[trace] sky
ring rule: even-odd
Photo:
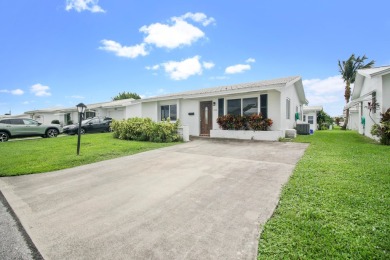
[[[292,76],[301,76],[309,105],[323,105],[324,111],[333,116],[341,115],[344,104],[344,83],[339,75],[338,60],[346,60],[353,53],[358,56],[367,55],[368,61],[375,60],[375,66],[390,65],[390,1],[386,0],[318,0],[314,1],[300,0],[265,1],[261,0],[166,0],[162,1],[102,0],[0,0],[0,114],[10,113],[14,115],[38,109],[73,107],[81,102],[88,104],[109,101],[121,92],[134,92],[145,98],[170,93]]]

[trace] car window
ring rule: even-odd
[[[10,119],[10,124],[17,125],[23,125],[24,123],[22,119]]]
[[[90,123],[97,124],[101,123],[100,122],[99,118],[95,118],[91,120]]]
[[[8,119],[2,119],[4,120],[0,120],[0,123],[6,124],[10,124],[10,120]]]
[[[38,122],[34,120],[30,119],[23,119],[23,123],[26,125],[38,125]]]

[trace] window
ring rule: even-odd
[[[85,118],[92,118],[96,116],[96,113],[93,111],[87,111],[89,112],[85,112]]]
[[[22,119],[10,119],[10,124],[21,125],[25,124],[24,123]]]
[[[177,119],[177,106],[175,105],[171,105],[169,106],[170,108],[170,113],[169,115],[171,116],[169,116],[171,120],[176,121]]]
[[[221,98],[219,99],[218,100],[218,116],[223,116],[224,114],[224,100],[225,99]]]
[[[309,124],[313,124],[314,123],[313,119],[314,121],[314,117],[312,116],[308,116],[308,122]]]
[[[290,100],[288,97],[286,100],[286,119],[290,119]]]
[[[372,109],[373,113],[376,113],[376,92],[373,92],[372,95],[372,104],[371,102],[372,106]]]
[[[306,115],[303,115],[303,121],[306,122]]]
[[[163,105],[165,106],[161,106],[161,120],[167,120],[169,118],[173,121],[177,120],[177,105]]]
[[[268,108],[268,96],[267,94],[263,94],[261,95],[260,96],[260,112],[263,116],[264,118],[268,118],[268,114],[267,110],[268,112],[267,106]]]
[[[241,99],[234,99],[232,100],[228,100],[227,103],[227,113],[233,115],[241,115]]]
[[[244,98],[243,101],[243,115],[248,115],[257,114],[258,112],[258,98]]]
[[[26,125],[37,125],[38,123],[38,122],[31,119],[23,119],[23,123]]]

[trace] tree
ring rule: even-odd
[[[349,58],[345,61],[340,62],[340,60],[338,61],[339,71],[346,85],[345,88],[345,92],[344,96],[345,98],[346,104],[349,102],[351,94],[351,90],[350,85],[354,83],[355,81],[356,73],[358,69],[362,69],[371,68],[375,61],[373,60],[366,64],[364,64],[364,62],[367,58],[364,54],[363,57],[358,56],[357,58],[353,53]],[[349,107],[346,112],[346,118],[343,126],[342,129],[345,130],[347,126],[349,117]]]
[[[112,98],[113,101],[117,100],[128,99],[132,98],[135,99],[141,99],[141,97],[136,93],[127,92],[123,92],[121,93],[120,93],[116,96]]]
[[[317,112],[317,123],[319,126],[319,130],[324,130],[329,129],[329,126],[333,124],[334,121],[332,117],[328,114],[322,110]]]

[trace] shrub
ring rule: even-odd
[[[390,107],[383,115],[381,112],[381,117],[380,124],[374,124],[371,129],[371,134],[380,138],[380,143],[386,145],[390,145]]]
[[[180,137],[177,132],[179,124],[180,124],[178,119],[175,123],[171,123],[169,120],[156,123],[149,118],[140,118],[136,117],[125,120],[120,121],[112,120],[111,127],[113,132],[113,136],[120,139],[127,140],[147,141],[158,142],[170,142],[179,141]]]
[[[58,120],[53,120],[52,119],[51,124],[60,124],[60,121]]]
[[[268,130],[270,126],[272,126],[273,122],[272,119],[267,118],[263,118],[262,114],[257,115],[257,114],[246,116],[232,115],[228,114],[228,115],[221,116],[217,118],[217,122],[222,130],[245,130],[264,131]]]

